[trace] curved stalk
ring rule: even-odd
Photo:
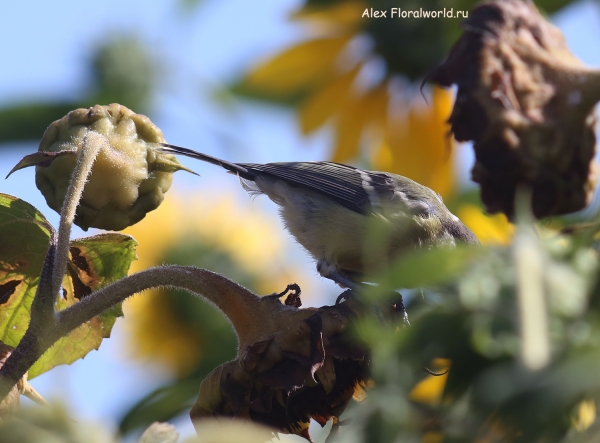
[[[260,297],[225,277],[210,271],[194,267],[173,265],[154,268],[137,273],[120,280],[90,295],[79,302],[57,314],[53,322],[31,322],[24,337],[0,370],[0,400],[4,398],[35,362],[46,351],[59,339],[107,309],[135,294],[150,288],[165,287],[174,287],[186,290],[209,301],[219,308],[229,319],[239,339],[240,348],[244,349],[250,344],[267,338],[272,330],[268,322],[286,323],[286,315],[275,316],[270,315],[274,310],[293,313],[297,310],[280,303],[278,299],[267,297]],[[46,259],[51,261],[51,253]]]

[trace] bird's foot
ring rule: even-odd
[[[341,288],[355,290],[359,289],[359,285],[354,281],[345,275],[343,271],[338,271],[337,266],[329,262],[324,259],[320,259],[317,264],[317,272],[322,276],[329,279],[338,284]]]
[[[364,289],[367,285],[353,280],[347,276],[344,271],[339,271],[337,267],[324,259],[320,259],[317,264],[317,270],[320,275],[333,281],[343,288],[348,289],[338,296],[334,305],[338,305],[343,301],[347,300],[352,297],[356,293]],[[410,326],[407,311],[403,302],[402,295],[394,292],[394,297],[396,297],[396,302],[392,304],[393,313],[400,316],[405,325]],[[376,308],[376,313],[379,319],[383,319],[384,318],[383,314],[379,308]]]
[[[333,281],[338,284],[341,288],[350,290],[355,291],[359,290],[362,285],[353,281],[339,272],[337,271],[333,271],[328,274],[327,278]]]
[[[343,302],[348,300],[354,296],[354,291],[351,289],[347,289],[347,290],[340,294],[337,298],[335,304],[336,306]]]

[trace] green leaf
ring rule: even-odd
[[[30,308],[37,286],[40,273],[53,228],[37,209],[23,201],[8,195],[0,194],[0,340],[9,345],[15,347],[23,336],[28,325]]]
[[[37,102],[35,103],[18,103],[13,105],[0,108],[0,143],[19,141],[39,141],[42,137],[49,123],[61,118],[73,109],[84,106],[84,103],[79,103],[64,101],[59,101],[54,103]]]
[[[401,257],[387,269],[376,276],[375,281],[390,289],[403,288],[418,288],[435,286],[451,282],[457,278],[485,253],[485,248],[460,246],[455,248],[437,248],[430,250],[425,249],[416,251]],[[386,291],[374,290],[373,292],[385,295]]]
[[[40,212],[26,202],[0,193],[0,340],[11,346],[16,346],[25,332],[29,322],[31,304],[34,297],[43,263],[53,229]],[[105,233],[94,236],[71,241],[70,256],[64,281],[62,295],[56,303],[57,310],[65,309],[99,289],[126,276],[131,263],[135,258],[136,241],[132,237],[117,233]],[[57,342],[29,370],[30,379],[60,364],[69,364],[85,355],[93,349],[98,349],[103,338],[109,337],[116,318],[123,314],[119,305],[96,317]]]
[[[72,241],[70,245],[70,258],[63,282],[63,295],[57,302],[57,310],[65,309],[99,289],[126,276],[132,261],[136,259],[135,250],[137,243],[131,236],[111,232]],[[29,371],[30,379],[60,364],[69,364],[84,356],[93,349],[98,349],[103,339],[108,338],[117,317],[122,316],[121,304],[118,304],[73,331],[67,336],[60,339],[35,363]]]

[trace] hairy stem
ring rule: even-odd
[[[34,330],[30,326],[18,345],[7,359],[5,363],[0,370],[0,402],[6,397],[13,387],[18,382],[49,346],[45,346],[40,342],[39,338],[43,335]]]
[[[61,212],[58,233],[57,247],[54,265],[54,269],[52,283],[52,308],[60,290],[66,270],[70,240],[70,235],[77,207],[82,196],[87,179],[91,172],[93,164],[102,146],[109,143],[105,136],[95,132],[88,132],[84,138],[77,157],[77,162],[72,174],[69,186],[66,194]]]
[[[287,309],[279,301],[259,297],[236,283],[216,273],[199,268],[174,265],[154,268],[134,274],[95,292],[74,305],[58,313],[54,322],[31,322],[25,336],[0,370],[0,401],[9,393],[11,388],[18,382],[37,359],[59,339],[102,312],[136,293],[152,288],[161,287],[177,287],[203,297],[218,307],[230,320],[240,340],[240,347],[262,339],[263,324],[257,325],[255,321],[259,316],[262,305],[271,304],[280,309]]]
[[[55,311],[55,302],[61,288],[66,269],[69,250],[71,230],[77,207],[81,198],[86,182],[98,153],[104,144],[108,144],[108,140],[103,136],[94,132],[90,132],[84,137],[70,181],[61,212],[58,236],[52,233],[49,248],[45,259],[36,293],[31,308],[31,317],[27,331],[17,346],[0,369],[0,400],[4,398],[28,370],[51,345],[61,337],[59,329],[58,318]]]
[[[132,295],[147,289],[159,287],[174,287],[186,290],[195,295],[199,295],[215,305],[227,316],[239,336],[247,336],[250,330],[255,328],[252,319],[257,317],[260,306],[261,298],[234,282],[221,275],[207,270],[189,266],[170,265],[157,267],[134,274],[112,284],[94,293],[58,314],[58,333],[62,336],[111,307]]]

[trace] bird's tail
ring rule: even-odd
[[[246,168],[238,164],[219,159],[215,157],[186,148],[181,147],[164,143],[159,143],[161,146],[160,151],[167,153],[179,154],[220,166],[228,171],[236,174],[240,177],[247,180],[254,180],[255,174],[250,171]]]

